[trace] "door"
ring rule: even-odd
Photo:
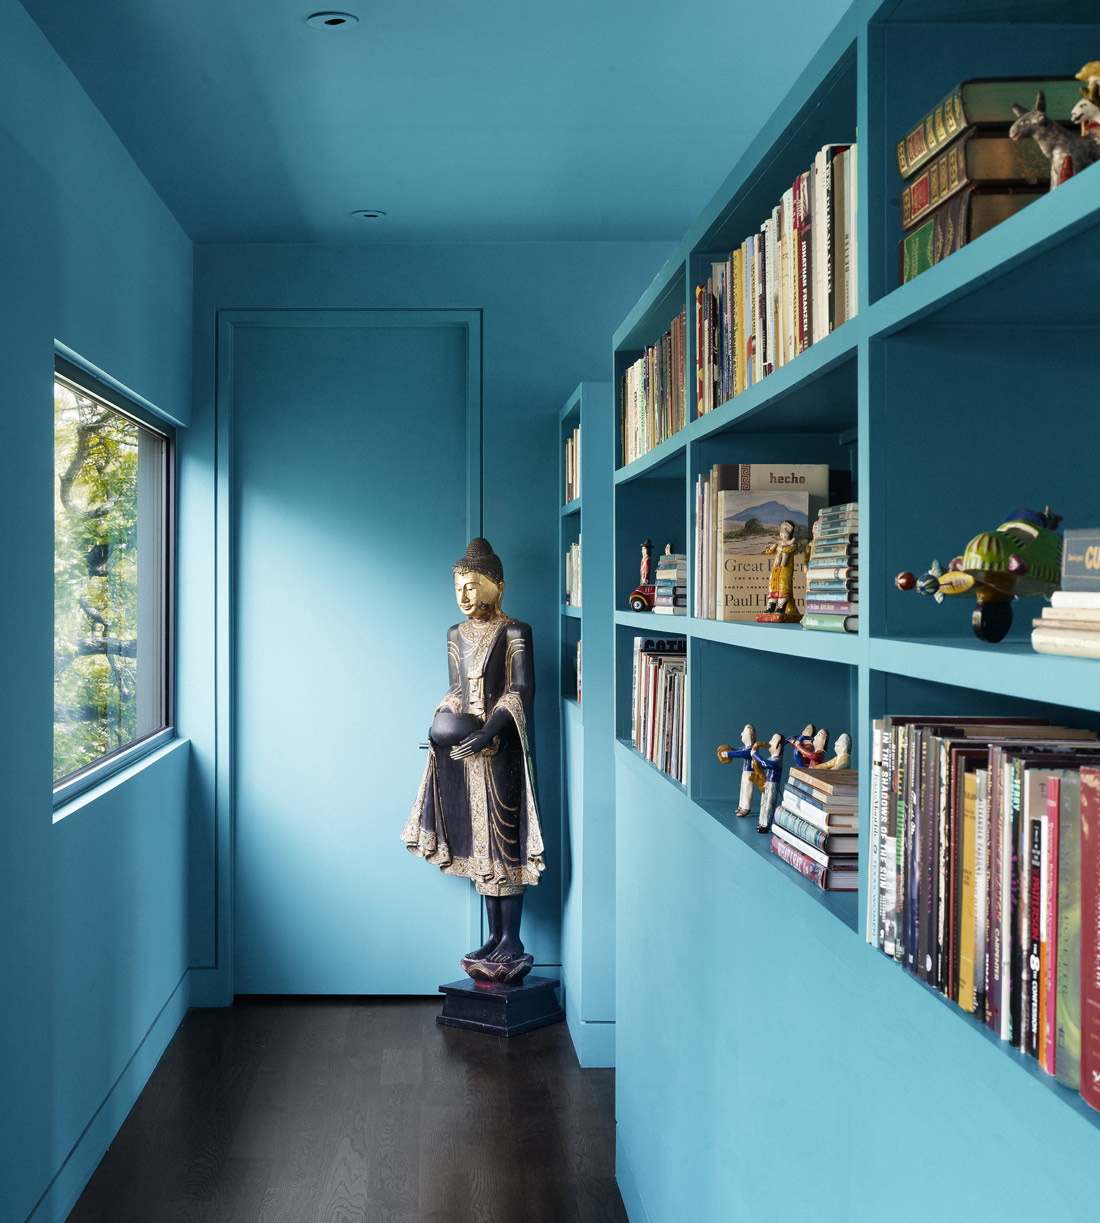
[[[420,747],[447,684],[446,628],[458,619],[450,567],[464,552],[479,491],[479,370],[470,378],[469,353],[480,353],[467,324],[428,312],[274,313],[256,325],[233,326],[231,403],[235,500],[233,755],[235,830],[234,988],[243,993],[431,993],[458,973],[457,960],[476,933],[477,906],[469,885],[410,855],[398,838],[416,795],[426,754]]]

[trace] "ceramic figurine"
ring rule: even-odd
[[[829,736],[828,730],[821,728],[807,740],[805,733],[800,737],[791,737],[787,740],[792,746],[800,767],[807,768],[818,767],[824,762]]]
[[[741,735],[742,748],[736,750],[726,745],[721,745],[717,750],[719,760],[723,763],[729,763],[736,758],[743,761],[740,785],[738,807],[735,813],[738,817],[747,816],[751,811],[754,789],[764,790],[763,770],[755,766],[754,751],[765,748],[766,743],[755,741],[755,727],[751,724],[746,724]]]
[[[1100,60],[1095,60],[1085,64],[1081,70],[1075,75],[1075,79],[1079,80],[1084,82],[1085,88],[1081,89],[1084,94],[1086,89],[1095,84],[1100,85]]]
[[[765,612],[757,616],[757,621],[770,622],[798,623],[802,618],[793,597],[794,558],[796,547],[794,522],[786,520],[780,524],[778,538],[764,549],[764,554],[773,556]]]
[[[1071,131],[1047,116],[1045,94],[1039,91],[1034,109],[1027,111],[1017,103],[1012,106],[1017,118],[1008,132],[1010,139],[1032,138],[1036,141],[1044,155],[1051,162],[1050,188],[1053,189],[1100,158],[1100,144],[1090,138]]]
[[[473,980],[516,985],[530,970],[534,957],[525,951],[519,933],[525,888],[537,884],[546,862],[537,802],[531,719],[535,679],[530,626],[503,613],[504,568],[486,539],[471,539],[466,553],[453,567],[456,600],[465,619],[450,628],[447,635],[450,687],[437,708],[429,734],[429,757],[417,797],[401,836],[408,849],[448,874],[472,881],[485,900],[490,936],[486,944],[462,957],[461,966]]]
[[[991,643],[1002,640],[1012,624],[1012,599],[1033,596],[1046,597],[1060,586],[1062,539],[1056,532],[1062,518],[1049,512],[1049,506],[1043,513],[1021,508],[993,531],[976,535],[968,544],[964,553],[950,562],[947,573],[934,559],[929,572],[918,580],[909,572],[900,572],[894,580],[898,588],[906,592],[915,588],[922,594],[933,596],[939,604],[945,597],[973,593],[978,601],[972,616],[972,628],[980,640]]]
[[[764,782],[756,831],[763,833],[768,831],[779,793],[783,763],[784,737],[776,732],[766,744],[766,751],[757,751],[754,746],[751,757],[763,770]]]
[[[630,609],[637,612],[652,609],[655,601],[655,584],[652,580],[652,555],[653,543],[648,538],[641,544],[640,573],[640,583],[631,593],[628,599],[628,605]]]
[[[851,738],[849,734],[843,733],[836,739],[835,750],[835,755],[830,759],[814,767],[824,770],[847,770],[850,766]]]
[[[1100,143],[1100,80],[1096,80],[1086,88],[1081,89],[1082,99],[1074,107],[1070,116],[1072,121],[1078,123],[1081,135]]]

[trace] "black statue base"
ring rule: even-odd
[[[445,996],[443,1011],[436,1019],[440,1025],[463,1028],[498,1036],[509,1037],[563,1020],[566,1016],[557,1001],[555,988],[559,983],[557,979],[527,976],[517,985],[502,985],[463,979],[438,987]]]

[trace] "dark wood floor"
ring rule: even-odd
[[[438,1026],[441,999],[240,999],[231,1009],[190,1011],[67,1223],[627,1223],[614,1179],[613,1071],[580,1069],[564,1022],[507,1040]]]

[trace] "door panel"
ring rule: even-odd
[[[450,567],[465,552],[467,512],[467,332],[463,326],[268,325],[234,328],[233,375],[235,506],[235,991],[305,993],[429,993],[454,976],[476,913],[470,886],[409,855],[398,837],[418,790],[431,714],[447,687],[446,628],[458,619]]]

